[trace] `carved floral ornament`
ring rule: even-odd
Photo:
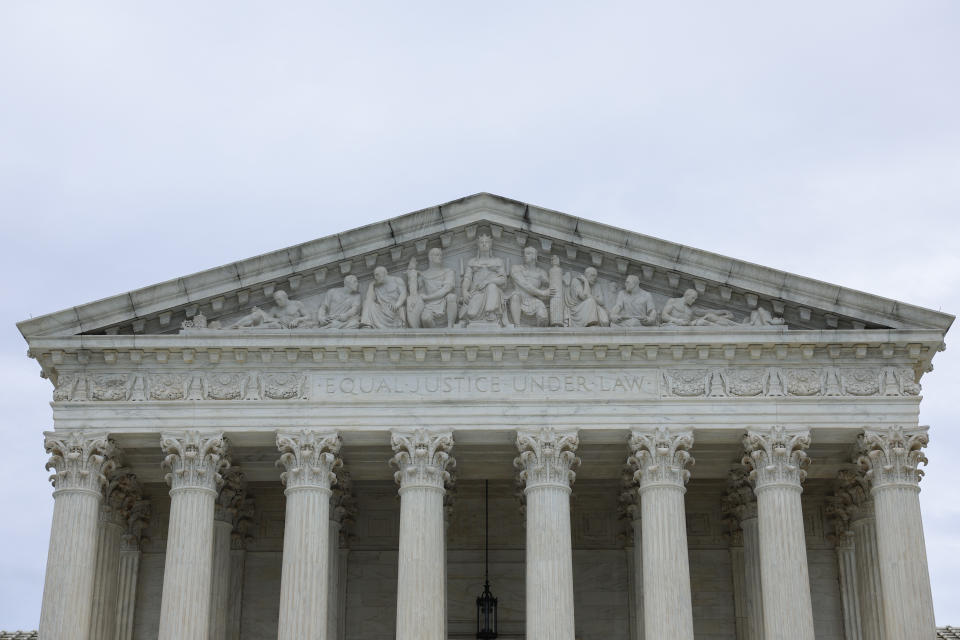
[[[679,289],[679,276],[671,282],[678,295],[658,305],[652,294],[640,288],[640,276],[628,273],[620,285],[601,279],[595,266],[586,266],[581,272],[564,270],[557,255],[549,256],[550,265],[544,269],[537,248],[529,244],[524,246],[520,263],[513,265],[494,253],[490,235],[477,236],[475,256],[460,261],[457,270],[445,265],[443,249],[435,246],[426,253],[426,265],[422,268],[423,252],[410,260],[406,270],[391,274],[384,265],[374,267],[371,280],[361,283],[355,275],[346,273],[341,286],[327,288],[316,300],[293,300],[286,291],[268,285],[264,289],[273,304],[253,307],[247,314],[227,323],[196,313],[182,324],[181,330],[316,330],[430,328],[561,327],[679,328],[684,327],[723,327],[740,328],[785,327],[782,303],[775,303],[773,312],[758,303],[757,295],[746,294],[750,311],[740,318],[733,310],[706,308],[696,304],[706,284],[697,281],[696,288]],[[221,302],[213,304],[214,309],[223,308]],[[624,261],[621,273],[628,271]]]
[[[686,468],[695,462],[688,450],[693,446],[694,438],[692,430],[673,431],[669,428],[661,426],[652,431],[632,431],[629,440],[629,446],[632,453],[627,462],[634,470],[634,479],[644,491],[647,487],[668,485],[683,487],[689,479],[690,471]]]
[[[44,468],[56,470],[49,478],[55,489],[55,496],[58,492],[71,490],[93,492],[100,497],[102,489],[107,483],[106,474],[114,468],[116,464],[111,458],[116,446],[106,433],[78,431],[66,432],[46,432],[44,446],[50,457]]]
[[[746,453],[741,462],[751,469],[749,477],[757,491],[772,485],[788,486],[800,489],[801,484],[806,477],[806,468],[809,464],[809,459],[805,451],[811,442],[809,429],[795,429],[778,425],[763,431],[750,430],[743,438],[743,445]]]
[[[342,444],[339,433],[333,430],[304,429],[293,431],[279,431],[276,437],[277,447],[281,454],[277,464],[285,469],[281,474],[281,481],[286,485],[287,491],[307,487],[329,490],[336,481],[335,471],[342,463],[338,455]]]
[[[161,465],[168,472],[164,478],[173,491],[191,489],[201,489],[217,492],[223,481],[221,472],[230,467],[228,457],[229,445],[222,432],[207,433],[194,430],[182,432],[161,434],[161,448],[166,455]]]
[[[922,450],[927,444],[929,440],[926,427],[907,428],[899,426],[892,426],[882,430],[866,429],[858,441],[859,456],[857,461],[874,491],[883,487],[899,486],[917,488],[924,473],[918,466],[927,463],[927,459]]]
[[[441,488],[452,482],[451,474],[447,469],[455,467],[455,461],[450,454],[454,444],[452,431],[440,431],[423,428],[410,430],[394,430],[391,434],[391,445],[395,453],[389,464],[397,468],[394,475],[395,481],[403,488],[414,486]]]
[[[525,485],[525,491],[538,486],[550,485],[568,488],[572,485],[576,477],[575,469],[579,467],[580,461],[575,452],[579,444],[579,439],[576,431],[561,431],[546,426],[537,430],[524,430],[518,431],[516,443],[520,454],[514,459],[514,465],[519,471],[518,480]]]

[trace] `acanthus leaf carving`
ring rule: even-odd
[[[692,430],[687,429],[676,431],[662,425],[652,430],[632,430],[629,440],[629,448],[632,453],[627,462],[635,472],[634,478],[643,490],[649,487],[667,485],[684,487],[690,476],[689,466],[695,464],[689,450],[693,446],[694,438]]]
[[[780,425],[776,425],[764,430],[749,430],[742,440],[746,454],[742,459],[742,463],[750,468],[750,479],[756,491],[771,485],[789,485],[798,489],[806,476],[806,468],[809,464],[809,459],[805,451],[810,446],[810,430],[803,428],[790,428]]]
[[[56,472],[49,477],[56,494],[61,491],[84,491],[96,493],[99,497],[107,481],[106,475],[117,463],[111,458],[116,445],[110,440],[105,432],[72,431],[63,433],[59,432],[45,432],[44,449],[51,455],[45,467],[48,471],[52,469]]]
[[[165,479],[173,491],[188,489],[204,489],[215,493],[223,482],[221,472],[229,468],[230,464],[227,455],[229,451],[229,443],[221,432],[203,432],[196,430],[188,430],[180,432],[169,432],[161,435],[161,448],[166,455],[161,466],[167,471]]]
[[[280,478],[288,491],[307,487],[329,490],[336,481],[335,469],[342,464],[339,454],[342,443],[338,432],[334,430],[319,429],[279,430],[276,436],[277,447],[281,454],[276,464],[285,468]]]
[[[518,478],[524,485],[526,491],[538,486],[550,485],[568,488],[573,484],[580,461],[575,452],[579,444],[578,432],[571,430],[567,431],[546,427],[534,430],[521,430],[517,432],[516,443],[519,453],[514,462],[514,467],[519,470]]]
[[[926,427],[909,428],[898,426],[891,426],[884,429],[866,429],[858,441],[859,456],[857,460],[874,490],[889,486],[904,486],[917,487],[924,473],[918,466],[927,463],[927,459],[922,450],[927,444],[929,440]]]
[[[412,486],[443,488],[452,480],[449,468],[455,467],[455,461],[450,454],[454,444],[452,431],[418,428],[411,430],[395,430],[391,432],[391,445],[395,454],[389,463],[398,470],[394,474],[395,481],[401,485],[401,489]]]

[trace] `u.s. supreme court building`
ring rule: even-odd
[[[921,387],[953,316],[725,257],[488,194],[478,195],[23,322],[19,326],[52,389],[53,429],[46,433],[54,511],[39,634],[41,640],[437,640],[478,638],[477,601],[487,578],[498,601],[498,638],[533,640],[931,640],[935,625],[918,495],[928,435],[918,422]]]

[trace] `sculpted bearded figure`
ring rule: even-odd
[[[523,251],[524,261],[523,265],[516,265],[511,268],[510,276],[515,288],[509,299],[509,305],[512,321],[515,326],[521,326],[521,321],[523,317],[532,318],[536,326],[544,326],[548,324],[548,311],[545,301],[556,293],[550,286],[548,274],[536,265],[538,253],[536,247],[528,246]]]
[[[687,289],[681,298],[670,299],[665,305],[661,315],[662,321],[665,326],[734,326],[738,324],[733,320],[733,315],[730,311],[724,310],[710,311],[694,310],[693,305],[699,296],[694,289]]]
[[[567,307],[570,326],[576,327],[609,326],[610,320],[608,313],[594,295],[594,287],[597,282],[598,274],[595,268],[589,266],[582,275],[575,276],[571,281],[565,294],[565,302]]]
[[[429,268],[421,273],[417,269],[417,258],[411,258],[407,273],[409,295],[407,299],[407,321],[412,328],[431,328],[441,326],[453,327],[457,317],[457,301],[455,291],[456,278],[453,269],[443,267],[442,262],[443,256],[441,248],[433,248],[428,252]]]
[[[473,322],[490,322],[502,325],[503,288],[507,280],[505,261],[492,255],[492,239],[487,235],[480,235],[477,240],[478,248],[477,257],[469,260],[464,271],[461,290],[462,302],[459,313],[460,320],[466,324]]]
[[[355,329],[359,327],[360,313],[362,305],[358,279],[353,275],[346,275],[342,287],[331,289],[325,294],[323,302],[318,310],[318,326],[322,328],[335,329]]]
[[[759,305],[757,308],[751,311],[750,318],[744,321],[742,325],[756,327],[784,325],[786,321],[781,317],[774,317],[771,312]]]
[[[624,327],[657,326],[658,322],[658,314],[651,294],[639,288],[639,278],[635,275],[628,275],[625,281],[625,288],[618,293],[615,304],[610,310],[611,320],[613,324]]]
[[[250,313],[229,327],[234,329],[241,328],[290,329],[305,326],[308,322],[309,316],[303,303],[289,299],[285,291],[277,290],[273,295],[275,306],[269,313],[255,306]]]
[[[407,295],[406,286],[401,278],[388,275],[386,268],[382,266],[377,266],[374,271],[374,279],[368,288],[363,303],[360,324],[361,328],[395,329],[406,327],[405,306]]]

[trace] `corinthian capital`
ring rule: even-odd
[[[552,428],[545,427],[537,430],[526,430],[518,431],[516,440],[519,455],[514,461],[515,468],[519,469],[519,480],[525,484],[525,491],[539,485],[558,485],[569,489],[576,477],[575,470],[579,465],[581,460],[574,454],[580,442],[576,431],[558,431]]]
[[[428,486],[442,489],[451,478],[447,468],[455,466],[455,461],[449,453],[454,444],[452,431],[439,431],[419,428],[414,430],[396,430],[391,433],[391,445],[395,453],[390,463],[398,469],[394,475],[396,481],[403,488],[410,486]]]
[[[247,486],[245,474],[237,467],[231,467],[222,474],[223,482],[215,503],[215,519],[224,522],[234,524],[245,499]]]
[[[309,487],[329,490],[336,480],[334,470],[342,464],[338,455],[342,444],[339,433],[333,430],[303,429],[294,431],[278,431],[276,438],[277,446],[281,454],[277,464],[283,466],[285,470],[280,476],[288,491],[295,489]]]
[[[896,485],[917,487],[924,473],[919,467],[920,463],[927,464],[927,459],[921,450],[928,442],[927,427],[904,428],[899,426],[893,426],[888,428],[879,430],[867,429],[858,441],[859,456],[858,461],[873,489]]]
[[[116,447],[105,432],[74,431],[66,433],[46,432],[44,446],[50,457],[46,465],[47,470],[55,469],[55,473],[50,476],[50,480],[54,487],[54,495],[62,491],[89,491],[101,497],[102,488],[106,483],[106,473],[116,464],[110,457]]]
[[[720,501],[724,520],[727,524],[732,546],[742,546],[742,521],[757,517],[757,511],[756,498],[749,482],[749,473],[746,468],[739,466],[730,470],[727,480],[727,490]]]
[[[230,467],[227,457],[229,446],[223,433],[205,433],[193,430],[180,432],[164,433],[161,437],[161,447],[166,456],[162,465],[167,472],[165,479],[173,491],[185,489],[203,489],[216,492],[223,481],[220,472]]]
[[[687,466],[692,465],[694,461],[688,450],[693,446],[694,439],[692,430],[672,431],[667,427],[658,427],[652,431],[633,430],[629,439],[629,446],[632,454],[628,459],[628,463],[634,471],[634,478],[640,485],[641,491],[647,487],[657,485],[674,485],[683,487],[691,476]]]
[[[104,490],[104,501],[101,507],[101,520],[125,527],[128,519],[135,505],[142,495],[142,488],[136,476],[131,469],[123,467],[111,470],[107,475],[107,484]]]
[[[742,463],[751,469],[749,476],[756,490],[771,485],[787,485],[799,488],[806,476],[805,468],[810,464],[805,451],[810,445],[810,433],[808,429],[790,429],[777,425],[763,431],[750,431],[744,436],[743,443],[746,454],[742,459]]]

